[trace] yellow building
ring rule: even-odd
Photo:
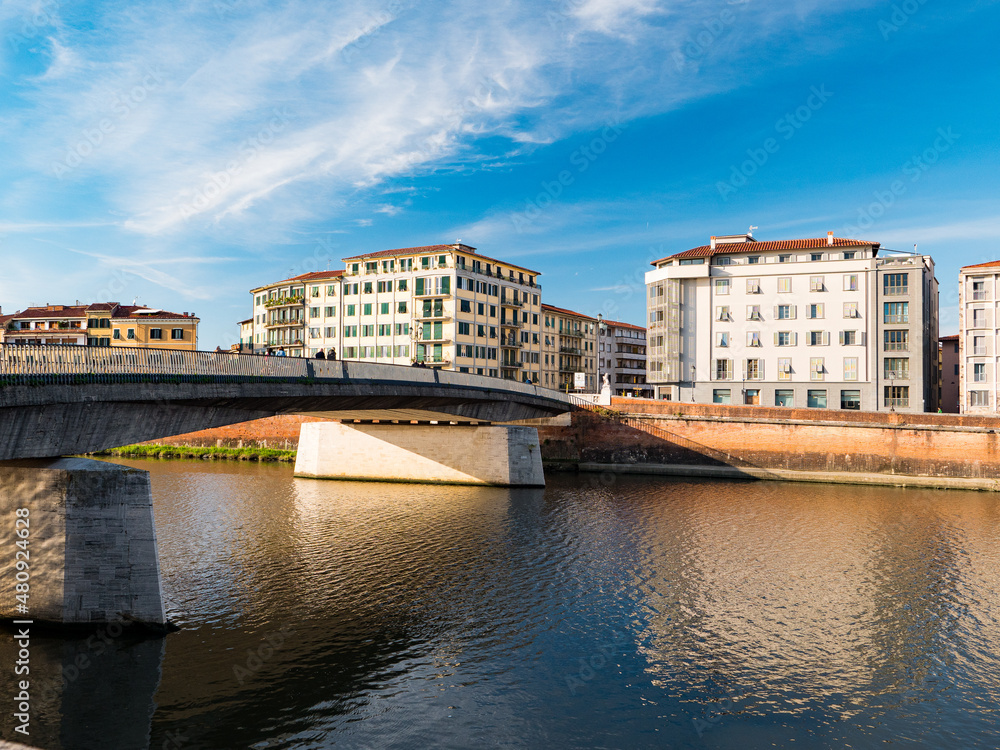
[[[29,308],[0,318],[3,327],[2,342],[8,344],[114,346],[158,348],[196,351],[198,318],[192,313],[174,313],[142,306],[124,306],[114,302],[85,305],[49,305]]]
[[[543,338],[541,379],[540,384],[550,388],[565,391],[578,390],[594,394],[599,388],[597,381],[597,358],[596,351],[598,319],[551,305],[545,304],[541,306],[543,317],[542,334]]]

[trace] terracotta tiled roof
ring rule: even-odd
[[[597,319],[577,312],[543,303],[541,306],[542,310],[548,312],[552,312],[560,314],[573,316],[590,320],[596,323]]]
[[[477,259],[492,263],[499,263],[536,276],[541,275],[541,272],[527,268],[511,262],[490,257],[478,253],[474,247],[462,244],[456,245],[440,245],[422,246],[379,251],[349,257],[342,259],[346,261],[394,257],[417,254],[441,254],[454,251],[464,252]]]
[[[958,341],[960,337],[957,333],[952,335],[942,336],[939,339],[940,342],[951,341]]]
[[[252,317],[247,319],[239,321],[238,320],[238,325],[243,325],[248,323],[252,323],[254,322],[254,318]]]
[[[193,315],[184,315],[161,310],[156,310],[154,314],[146,313],[145,315],[139,314],[152,309],[145,306],[127,306],[113,302],[109,303],[96,303],[88,305],[77,305],[69,306],[55,305],[31,307],[13,314],[8,318],[13,319],[22,319],[29,318],[36,319],[86,318],[88,313],[101,312],[110,312],[112,318],[141,318],[170,319],[194,319]]]
[[[610,327],[616,327],[632,329],[637,330],[646,331],[645,327],[623,322],[608,320],[603,321]]]
[[[789,240],[724,243],[718,243],[713,251],[710,244],[701,246],[653,261],[651,265],[655,266],[667,260],[695,258],[706,258],[718,255],[744,253],[771,252],[785,250],[819,249],[831,246],[827,237],[818,238]],[[871,246],[877,253],[880,243],[861,240],[841,238],[833,238],[832,247],[844,248],[849,247],[866,247]]]
[[[306,273],[298,276],[293,277],[288,281],[314,281],[338,278],[344,275],[344,270],[325,270]]]
[[[145,306],[119,306],[114,312],[112,317],[116,319],[122,319],[126,318],[134,320],[162,320],[166,319],[175,320],[195,320],[196,318],[192,315],[185,315],[157,309],[149,308]]]
[[[977,268],[996,267],[1000,266],[1000,260],[997,260],[973,265],[963,266],[961,270],[973,268]]]
[[[45,307],[30,307],[22,311],[14,313],[11,317],[15,319],[32,318],[47,319],[70,318],[81,318],[86,317],[88,306],[47,306]]]

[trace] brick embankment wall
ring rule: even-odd
[[[297,450],[301,424],[310,422],[329,421],[320,418],[296,415],[283,415],[165,438],[147,442],[151,445],[168,445],[206,447],[247,448],[268,448],[284,450]]]
[[[570,427],[538,427],[542,454],[548,465],[599,464],[722,466],[807,472],[838,472],[918,476],[998,479],[1000,472],[1000,419],[938,414],[907,414],[683,404],[629,399],[614,399],[611,408],[620,415],[613,419],[589,412],[574,413]]]

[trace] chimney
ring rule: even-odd
[[[716,236],[711,236],[710,239],[710,248],[713,250],[717,249],[716,248]]]
[[[827,242],[828,246],[833,246],[834,242],[834,232],[832,231],[828,231],[827,236]]]

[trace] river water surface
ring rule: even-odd
[[[33,638],[34,675],[64,673],[66,682],[35,701],[32,741],[44,748],[514,748],[662,748],[991,747],[1000,747],[1000,498],[993,494],[820,485],[551,474],[545,491],[296,480],[287,466],[117,460],[151,472],[167,614],[182,629],[162,640],[135,641],[111,632],[106,640]],[[4,634],[0,659],[11,664],[10,635]],[[6,696],[12,676],[3,674],[0,685]]]

